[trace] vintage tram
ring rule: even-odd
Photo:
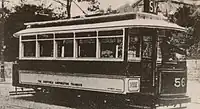
[[[160,106],[174,106],[176,105],[190,102],[190,98],[186,95],[187,83],[187,70],[185,56],[186,52],[178,39],[187,35],[185,28],[179,26],[168,22],[159,16],[147,13],[129,13],[97,16],[63,20],[26,23],[27,28],[14,34],[14,36],[19,38],[19,59],[14,66],[13,77],[13,86],[22,87],[28,87],[37,90],[50,90],[62,89],[72,91],[80,91],[83,93],[95,93],[95,96],[108,97],[113,97],[133,106],[140,108],[156,108]]]

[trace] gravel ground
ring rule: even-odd
[[[13,96],[9,96],[9,91],[14,91],[14,87],[12,87],[11,82],[11,80],[10,79],[6,79],[6,82],[0,82],[0,109],[70,109],[72,108],[63,107],[65,106],[54,105],[50,103],[48,104],[43,102],[45,102],[44,100],[42,103],[42,99],[40,103],[40,101],[36,102],[37,98],[36,100],[35,96],[31,95],[32,94],[26,95],[21,95]]]
[[[192,80],[194,81],[188,81],[188,88],[187,92],[188,96],[192,97],[191,98],[191,103],[189,104],[187,109],[200,109],[200,81],[196,81]]]
[[[89,108],[94,109],[93,107],[87,107],[87,105],[74,104],[73,100],[68,104],[59,102],[54,100],[47,96],[39,96],[39,99],[38,96],[29,95],[25,95],[9,96],[9,91],[13,91],[14,89],[15,88],[11,86],[11,81],[10,79],[6,79],[6,82],[0,82],[0,109],[91,109]],[[192,99],[191,103],[189,103],[187,109],[200,109],[200,90],[199,92],[200,85],[200,81],[188,81],[188,94]],[[116,107],[106,107],[109,109],[116,109]]]

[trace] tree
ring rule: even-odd
[[[71,18],[71,4],[72,0],[67,0],[67,10],[68,18]]]
[[[92,5],[89,6],[93,6],[91,9],[93,10],[95,8],[99,8],[94,6],[96,5],[94,4],[99,3],[97,0],[53,0],[55,1],[61,4],[61,5],[66,7],[67,13],[67,18],[71,18],[71,8],[72,2],[75,4],[83,11],[80,7],[76,2],[76,1],[79,2],[88,2]],[[65,1],[66,1],[66,3],[62,2]],[[91,7],[89,7],[88,10],[90,10],[89,8]],[[97,6],[99,6],[98,4]]]
[[[194,12],[195,8],[191,7],[193,6],[188,6],[184,5],[183,7],[178,8],[176,12],[174,14],[175,19],[175,23],[176,23],[181,26],[186,27],[190,27],[194,25],[194,17],[192,17],[192,15]]]
[[[93,12],[99,14],[100,12],[101,16],[103,14],[113,14],[120,13],[116,10],[112,9],[111,4],[106,10],[100,9],[100,2],[96,0],[95,0],[90,2],[90,6],[88,7],[88,11]]]
[[[189,48],[192,44],[193,46],[194,42],[195,36],[191,35],[194,33],[193,29],[194,31],[194,27],[193,27],[195,22],[194,19],[194,17],[190,16],[193,14],[194,10],[195,9],[191,6],[186,6],[184,5],[183,7],[179,7],[175,13],[174,14],[174,15],[169,16],[169,20],[172,22],[184,27],[187,28],[188,32],[186,33],[190,33],[188,35],[183,37],[179,37],[178,41],[179,40],[183,41],[181,42],[185,44],[184,46],[187,48]]]
[[[88,11],[95,12],[99,12],[100,10],[100,2],[96,0],[94,0],[89,3]]]
[[[41,21],[48,20],[59,19],[54,15],[53,10],[44,8],[41,6],[31,5],[25,4],[21,4],[23,5],[17,6],[14,8],[15,12],[7,12],[7,16],[8,16],[5,20],[5,43],[6,47],[5,52],[5,60],[10,61],[16,60],[16,58],[18,55],[18,42],[16,38],[12,37],[13,34],[18,31],[26,28],[24,25],[24,23],[29,22]]]
[[[170,21],[172,21],[178,24],[179,25],[186,27],[188,31],[186,32],[188,33],[187,37],[179,37],[179,40],[183,40],[185,45],[188,50],[189,55],[189,58],[200,58],[200,54],[199,56],[200,50],[200,35],[199,37],[200,31],[199,32],[200,28],[200,9],[195,6],[184,6],[179,8],[178,8],[174,15],[170,18]]]
[[[112,9],[111,5],[107,8],[106,13],[111,14],[113,14],[120,13],[116,10]]]

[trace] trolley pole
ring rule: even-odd
[[[1,5],[2,3],[0,13],[0,62],[1,60],[0,65],[0,79],[1,83],[3,81],[5,81],[5,77],[4,66],[4,46],[5,48],[4,43],[4,25],[5,21],[4,16],[5,15],[4,8],[4,0],[0,1],[2,2]]]

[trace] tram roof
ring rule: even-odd
[[[106,15],[102,15],[98,14],[92,15],[88,15],[81,17],[79,15],[79,18],[64,19],[58,20],[47,21],[37,22],[31,22],[23,24],[27,26],[27,27],[34,28],[43,27],[60,26],[72,25],[87,24],[100,23],[104,22],[119,21],[123,20],[138,19],[154,19],[159,20],[164,19],[161,16],[149,13],[141,12],[129,12],[127,13],[112,14]]]
[[[127,27],[144,28],[149,28],[166,29],[177,30],[181,31],[185,31],[185,28],[182,27],[176,24],[167,22],[167,21],[162,20],[144,19],[133,19],[131,20],[126,20],[118,21],[108,22],[98,23],[81,25],[77,25],[59,26],[50,27],[34,28],[28,28],[20,31],[14,34],[15,37],[17,37],[21,35],[32,34],[50,33],[53,32],[68,31],[72,32],[78,30],[99,29],[104,28],[108,28],[123,27],[121,28]]]

